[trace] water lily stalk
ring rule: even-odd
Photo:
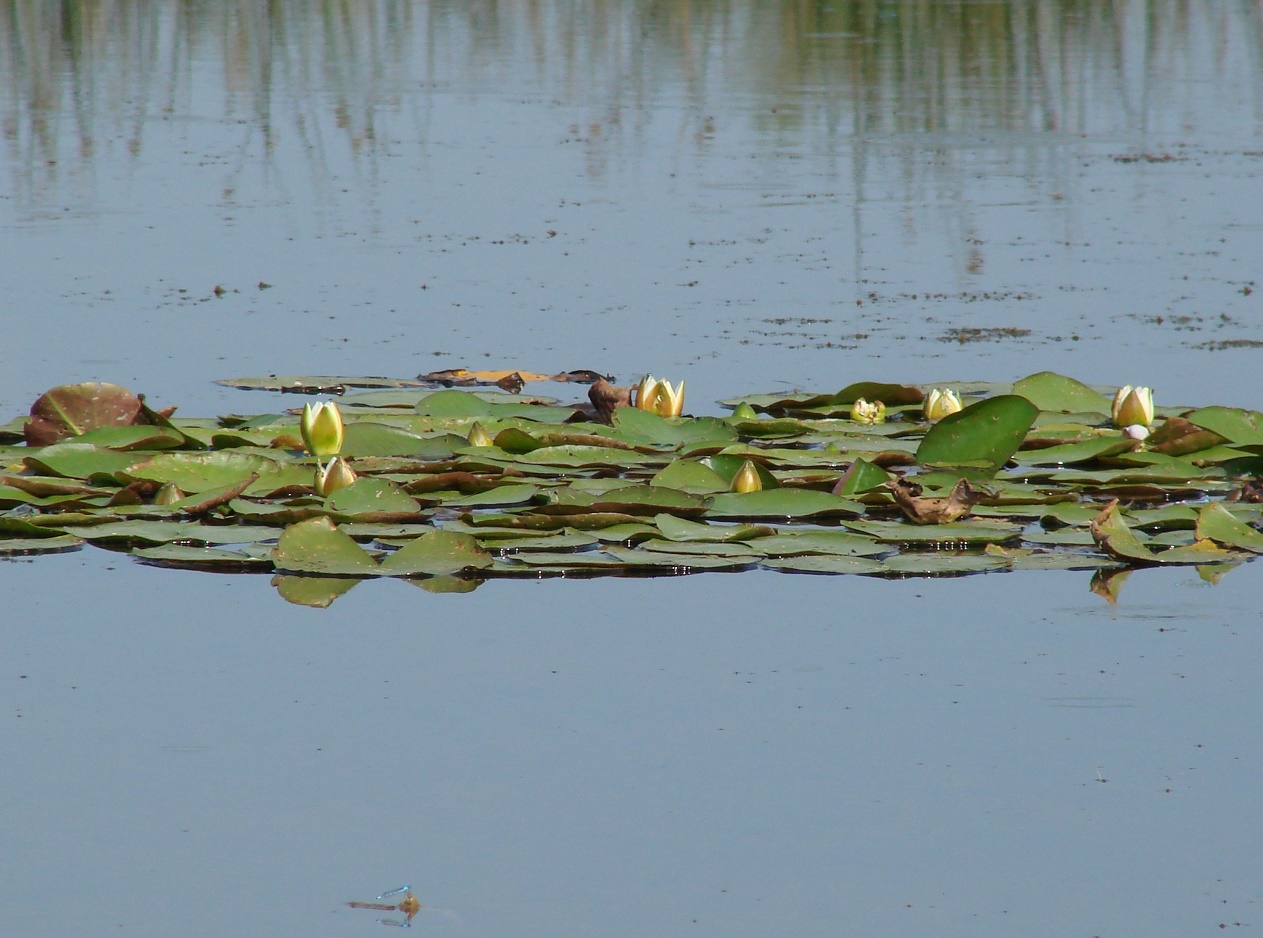
[[[479,422],[475,422],[471,428],[467,438],[470,446],[494,446],[494,439],[488,430]]]
[[[926,420],[932,422],[936,422],[947,416],[960,411],[963,407],[959,396],[951,389],[933,388],[926,397],[923,408],[923,413]]]
[[[1124,386],[1116,394],[1112,407],[1112,420],[1115,427],[1124,428],[1136,425],[1148,427],[1153,423],[1154,415],[1152,388]]]
[[[346,461],[341,456],[335,456],[326,466],[317,469],[316,475],[315,486],[319,495],[326,496],[353,483],[358,476]]]
[[[757,492],[763,490],[763,483],[756,466],[752,461],[746,460],[740,468],[734,475],[730,488],[732,492],[739,493]]]
[[[682,379],[676,388],[669,381],[656,379],[651,375],[646,375],[639,384],[637,392],[636,406],[640,409],[652,412],[664,417],[677,417],[682,414],[684,397],[685,383]]]
[[[874,425],[886,422],[886,409],[884,403],[880,401],[869,402],[863,398],[859,398],[853,403],[850,413],[851,419],[865,425]]]
[[[343,445],[344,437],[344,423],[336,402],[307,403],[304,407],[300,424],[301,433],[307,450],[319,460],[338,455]]]

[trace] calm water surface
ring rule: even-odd
[[[646,371],[688,380],[691,410],[744,390],[835,389],[856,380],[1012,379],[1049,368],[1092,382],[1154,384],[1161,403],[1259,405],[1263,9],[1245,0],[934,2],[386,2],[302,4],[0,0],[0,282],[5,335],[0,407],[6,420],[58,382],[110,379],[191,415],[263,410],[294,401],[218,388],[213,379],[266,373],[411,375],[441,367],[594,368],[633,381]],[[0,633],[0,765],[0,933],[380,934],[379,914],[343,906],[409,882],[427,906],[413,926],[440,935],[1213,935],[1260,924],[1260,575],[1248,565],[1211,587],[1191,571],[1137,572],[1111,607],[1075,572],[900,581],[760,574],[488,584],[465,596],[437,596],[400,582],[363,583],[324,611],[286,605],[266,579],[153,570],[100,550],[0,564],[10,614]]]

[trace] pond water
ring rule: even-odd
[[[380,0],[320,5],[0,0],[0,289],[5,297],[4,420],[56,383],[113,380],[188,415],[259,411],[299,400],[225,389],[214,379],[257,374],[411,375],[444,367],[593,368],[631,382],[647,371],[688,382],[690,411],[717,414],[716,399],[747,391],[835,390],[853,381],[1010,380],[1048,368],[1097,384],[1153,384],[1160,403],[1259,405],[1263,11],[1247,0],[1015,0],[1011,2],[688,0],[668,4]],[[467,595],[435,595],[401,582],[364,583],[323,611],[285,604],[264,578],[172,572],[94,550],[0,564],[11,613],[0,632],[4,855],[0,862],[0,932],[375,935],[389,914],[344,906],[409,882],[425,906],[413,927],[448,935],[1190,935],[1259,922],[1260,569],[1247,565],[1212,585],[1190,570],[1136,572],[1112,605],[1090,591],[1088,574],[1049,572],[913,581],[772,574],[490,583]]]

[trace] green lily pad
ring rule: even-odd
[[[1108,436],[1048,447],[1024,449],[1014,453],[1012,458],[1020,464],[1046,466],[1072,465],[1092,462],[1104,457],[1127,452],[1134,449],[1137,445],[1136,441],[1120,436]]]
[[[474,570],[491,566],[495,560],[472,535],[437,529],[414,539],[398,550],[385,556],[381,562],[381,572],[393,575],[424,574],[434,576],[450,575],[466,570]]]
[[[738,439],[738,432],[725,421],[711,417],[683,418],[664,418],[654,413],[636,408],[620,408],[613,413],[613,424],[616,438],[630,442],[676,446],[687,443],[693,444],[702,441],[728,442]]]
[[[1197,538],[1208,538],[1220,544],[1256,553],[1263,553],[1263,534],[1237,518],[1220,503],[1209,503],[1202,508],[1197,517],[1196,534]]]
[[[344,457],[387,456],[410,456],[429,459],[449,458],[459,447],[467,445],[462,438],[446,434],[436,437],[425,437],[391,425],[362,420],[357,420],[346,423],[341,453]]]
[[[724,483],[724,490],[731,488],[734,478],[748,462],[753,466],[764,491],[781,487],[780,481],[763,465],[759,456],[752,457],[730,453],[719,453],[701,459],[701,463],[714,471]]]
[[[765,558],[759,565],[772,570],[791,573],[834,574],[848,574],[871,575],[884,573],[886,569],[882,562],[865,557],[836,554],[804,554]]]
[[[1263,446],[1263,413],[1256,411],[1216,406],[1194,410],[1186,415],[1186,420],[1195,425],[1218,434],[1230,443],[1242,445]]]
[[[892,549],[889,544],[878,543],[874,538],[846,530],[817,530],[794,534],[784,533],[750,539],[746,544],[770,557],[789,557],[810,555],[873,556],[889,553]]]
[[[747,493],[727,493],[714,496],[706,515],[707,519],[779,519],[844,517],[861,515],[866,510],[861,503],[824,492],[806,489],[781,488]]]
[[[727,491],[730,485],[730,480],[726,480],[718,473],[703,461],[680,458],[673,461],[651,478],[650,484],[661,486],[695,494],[711,494]]]
[[[762,536],[774,534],[776,529],[760,525],[737,525],[701,523],[675,517],[669,514],[658,514],[653,521],[664,537],[672,541],[683,542],[716,542],[745,541]]]
[[[127,469],[139,460],[135,454],[120,452],[76,440],[50,445],[24,458],[24,464],[42,474],[85,480],[95,476],[111,477],[117,472]]]
[[[1110,413],[1111,403],[1105,396],[1087,385],[1074,379],[1051,372],[1046,371],[1023,378],[1014,384],[1012,393],[1027,399],[1042,411],[1069,413],[1091,412],[1106,415]]]
[[[529,504],[541,490],[538,486],[529,484],[510,484],[491,488],[485,491],[442,500],[445,507],[502,507]]]
[[[925,466],[998,469],[1017,451],[1039,412],[1037,407],[1025,398],[1015,395],[1002,395],[977,402],[939,421],[926,434],[916,452],[916,462]]]
[[[76,536],[49,532],[52,536],[20,537],[11,538],[0,535],[0,556],[12,556],[67,552],[81,549],[84,542]]]
[[[493,411],[494,406],[481,396],[473,393],[454,389],[446,389],[433,392],[420,397],[414,406],[417,413],[430,416],[449,417],[488,417]]]
[[[1011,561],[1003,557],[980,553],[955,553],[941,552],[899,554],[883,561],[884,572],[915,576],[932,576],[955,575],[989,572],[1010,567]]]
[[[115,474],[125,482],[144,480],[159,484],[172,483],[183,492],[193,494],[237,485],[251,475],[279,477],[283,470],[281,463],[259,455],[230,451],[215,451],[206,453],[176,452],[159,454],[146,461],[135,462],[125,470]],[[306,470],[297,475],[309,486],[312,482],[314,470]]]
[[[884,487],[891,477],[884,469],[863,458],[856,458],[852,465],[842,476],[834,490],[834,494],[842,496],[852,496]]]
[[[678,573],[706,570],[714,571],[740,569],[751,565],[757,561],[757,555],[717,556],[701,552],[685,554],[666,551],[656,551],[644,546],[633,548],[612,545],[605,547],[605,552],[623,565],[635,567],[645,567],[669,569]],[[654,545],[655,541],[647,541],[646,545]]]
[[[182,446],[186,440],[185,434],[167,427],[140,425],[100,427],[74,438],[77,442],[120,451],[172,449]]]
[[[273,564],[267,551],[237,550],[214,547],[197,547],[185,545],[164,544],[156,547],[132,549],[131,554],[139,559],[153,564],[185,568],[201,568],[225,571],[255,571],[272,570]]]
[[[280,535],[277,546],[273,549],[272,560],[277,570],[283,572],[362,576],[378,575],[378,562],[348,535],[337,529],[327,517],[317,517],[288,526]]]
[[[417,501],[407,494],[397,485],[387,480],[365,477],[359,477],[350,485],[336,491],[328,497],[327,504],[330,510],[342,515],[415,515],[420,510]]]
[[[943,546],[979,546],[987,544],[1001,544],[1017,540],[1021,537],[1023,526],[1000,521],[977,520],[953,522],[946,524],[913,525],[902,522],[872,521],[843,521],[847,529],[868,535],[886,544],[930,544]]]

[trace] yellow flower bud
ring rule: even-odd
[[[962,409],[962,404],[957,394],[952,389],[945,389],[933,388],[926,397],[923,408],[923,412],[925,419],[931,422],[935,422]]]
[[[337,455],[341,450],[344,438],[344,424],[337,404],[331,401],[314,404],[308,403],[304,407],[300,425],[303,440],[309,452],[318,459]]]
[[[322,469],[317,469],[315,484],[317,492],[322,496],[327,496],[338,490],[347,486],[354,482],[357,476],[348,463],[341,457],[335,457]]]
[[[1114,399],[1112,407],[1112,415],[1114,426],[1121,428],[1137,425],[1149,428],[1154,418],[1154,409],[1152,391],[1149,387],[1137,387],[1125,386],[1120,388]]]
[[[738,493],[746,493],[759,491],[763,490],[763,483],[756,466],[752,461],[746,460],[734,476],[730,487],[731,491]]]
[[[494,440],[489,431],[478,422],[475,422],[471,428],[468,437],[468,441],[471,446],[490,446],[494,445]]]

